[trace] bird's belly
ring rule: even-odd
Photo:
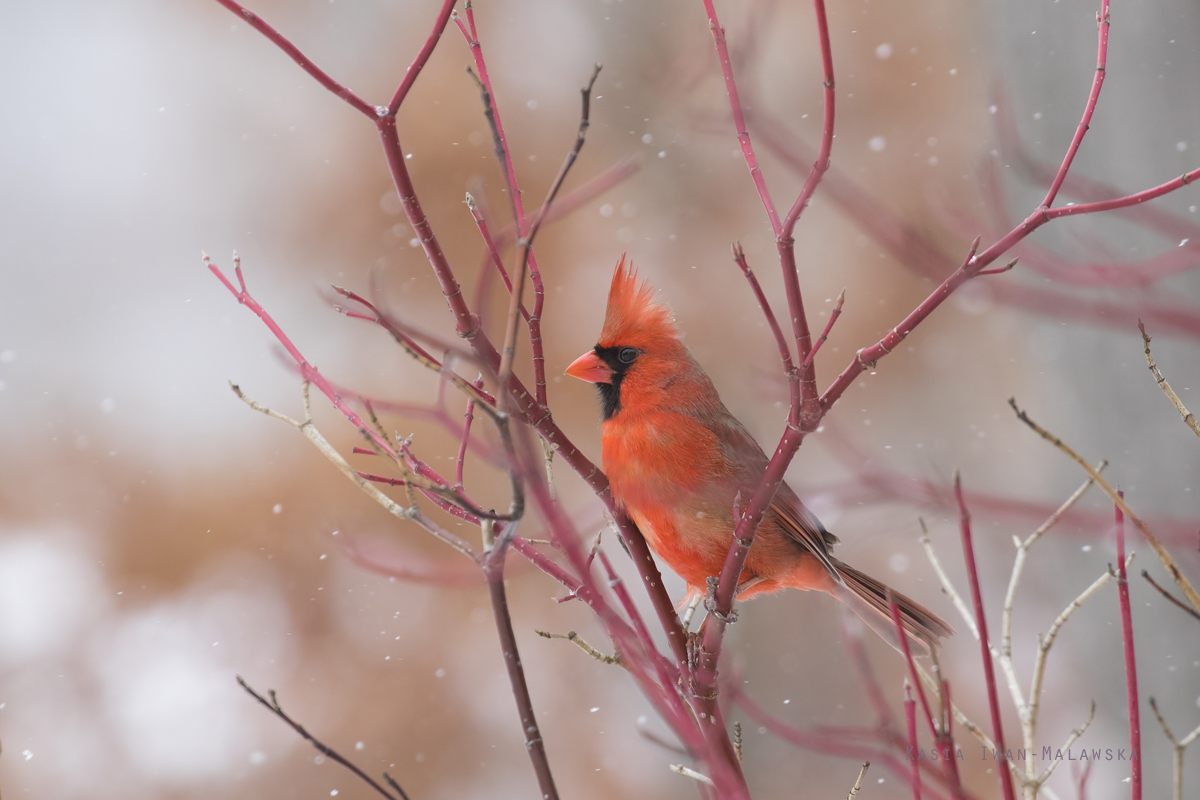
[[[626,510],[642,532],[652,550],[678,575],[691,587],[705,589],[708,576],[718,576],[732,540],[732,532],[723,526],[716,530],[702,530],[699,525],[689,525],[683,511],[627,507]]]

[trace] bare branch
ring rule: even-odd
[[[1071,731],[1061,749],[1068,751],[1071,747],[1083,734],[1094,720],[1096,709],[1096,704],[1094,700],[1091,703],[1089,716],[1082,725],[1076,728]],[[1036,785],[1040,786],[1047,781],[1061,761],[1061,759],[1051,759],[1050,763],[1047,767],[1036,779]],[[1139,751],[1139,761],[1141,755]]]
[[[535,632],[541,637],[549,639],[564,639],[574,643],[595,660],[607,664],[622,664],[620,653],[609,656],[595,649],[574,631],[570,631],[566,634],[561,634],[537,630]]]
[[[848,800],[854,800],[854,799],[860,790],[871,762],[867,761],[863,763],[858,776],[848,795]]]
[[[395,797],[354,764],[334,750],[314,737],[300,724],[287,715],[282,709],[273,690],[269,690],[270,701],[259,694],[240,676],[235,676],[239,685],[260,703],[288,725],[303,738],[311,743],[320,752],[348,769],[357,777],[373,788],[376,792],[390,800],[409,800],[408,796],[400,786],[388,774],[384,773],[385,781],[398,793]]]
[[[1200,620],[1200,613],[1184,604],[1156,582],[1150,575],[1147,570],[1142,570],[1141,575],[1146,580],[1170,602],[1198,620]]]
[[[922,531],[920,539],[927,556],[939,579],[943,593],[948,596],[968,626],[975,638],[979,640],[979,634],[974,617],[942,566],[933,547],[924,518],[918,518]]]
[[[1180,414],[1184,422],[1200,438],[1200,422],[1184,405],[1181,400],[1171,387],[1159,370],[1152,357],[1150,345],[1151,337],[1149,337],[1140,318],[1137,324],[1143,340],[1145,356],[1150,370],[1158,385],[1176,409]]]
[[[436,537],[468,557],[475,558],[475,553],[464,540],[430,520],[416,506],[404,507],[383,493],[346,461],[319,431],[313,423],[309,411],[308,380],[302,386],[305,415],[304,421],[297,421],[270,409],[245,396],[238,385],[231,384],[231,388],[240,399],[256,411],[285,422],[301,431],[318,450],[360,489],[390,513],[399,518],[413,521]],[[418,480],[417,476],[411,476],[410,480]]]
[[[1071,448],[1060,439],[1032,421],[1016,404],[1015,399],[1010,398],[1009,403],[1020,420],[1079,464],[1084,470],[1134,524],[1157,554],[1160,560],[1194,608],[1200,611],[1200,596],[1176,564],[1168,552],[1144,521],[1134,514],[1125,501],[1097,472]]]
[[[716,786],[711,778],[687,767],[682,765],[670,765],[670,769],[680,775],[691,778],[704,785],[709,786]]]

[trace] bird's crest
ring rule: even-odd
[[[645,280],[639,283],[638,272],[623,254],[616,267],[611,285],[605,318],[599,341],[600,345],[634,345],[666,337],[675,338],[677,334],[673,318],[669,309],[655,301],[655,292]]]

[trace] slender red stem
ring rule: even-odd
[[[798,409],[801,403],[799,372],[794,365],[790,348],[771,306],[757,278],[749,267],[740,243],[735,242],[733,246],[734,259],[746,278],[775,339],[788,384],[791,409]]]
[[[475,222],[485,246],[491,266],[498,272],[507,290],[511,293],[513,289],[512,282],[500,256],[495,242],[492,236],[487,222],[482,212],[468,193],[467,198],[468,208]],[[528,323],[531,314],[523,302],[520,309],[522,315]]]
[[[916,690],[924,717],[932,737],[936,739],[940,731],[934,721],[924,688],[918,676],[915,661],[911,652],[908,636],[904,628],[900,611],[898,604],[892,599],[889,592],[888,601],[890,614],[899,640],[901,652],[905,659],[909,673],[909,679]]]
[[[377,124],[388,166],[405,214],[431,265],[455,320],[456,332],[474,345],[478,329],[478,320],[467,307],[461,288],[422,208],[410,176],[399,140],[395,117],[389,116],[377,120]]]
[[[730,105],[737,136],[743,155],[758,194],[766,212],[773,231],[776,237],[781,237],[784,233],[784,228],[767,187],[748,132],[742,105],[734,76],[724,29],[718,20],[713,0],[702,0],[709,21],[710,31],[713,37]]]
[[[1000,754],[1006,753],[1002,721],[999,706],[998,695],[983,603],[973,547],[970,523],[970,515],[962,496],[961,477],[955,473],[955,496],[959,507],[962,544],[978,630],[995,745]],[[997,767],[1005,800],[1015,800],[1011,771],[1006,760]]]
[[[818,350],[827,339],[836,321],[842,312],[845,296],[844,289],[839,295],[833,308],[830,314],[830,318],[820,336],[807,357],[801,367],[803,369],[807,368],[812,362]]]
[[[1118,589],[1126,679],[1131,755],[1131,800],[1142,800],[1142,762],[1140,720],[1140,706],[1138,696],[1138,683],[1129,591],[1126,569],[1125,534],[1124,516],[1119,506],[1114,505],[1116,536]],[[1122,498],[1124,492],[1118,492]]]
[[[911,699],[910,683],[916,686],[917,692],[925,718],[943,765],[946,783],[954,800],[962,800],[965,796],[958,772],[956,757],[956,748],[949,723],[949,684],[939,676],[942,694],[946,704],[938,721],[935,723],[923,686],[916,669],[915,661],[912,655],[908,637],[904,629],[899,607],[892,597],[889,590],[888,599],[889,609],[896,632],[901,644],[901,651],[908,665],[909,677],[906,681],[906,698]],[[909,736],[915,742],[915,730]]]
[[[475,24],[473,8],[469,0],[464,7],[465,21],[455,16],[455,21],[467,42],[488,104],[489,119],[493,123],[497,140],[497,152],[507,184],[519,240],[529,236],[530,229],[513,161]],[[544,346],[541,333],[540,323],[544,302],[544,287],[535,255],[526,249],[517,269],[515,292],[521,293],[526,267],[534,293],[533,309],[528,318],[529,333],[535,380],[535,397],[538,405],[544,408],[547,402],[546,393]]]
[[[1043,209],[1051,207],[1066,177],[1090,124],[1105,78],[1110,23],[1109,16],[1109,0],[1102,0],[1100,13],[1097,18],[1098,28],[1097,63],[1092,85],[1082,117],[1061,165],[1051,184],[1046,196],[1042,203]]]
[[[360,112],[374,120],[379,116],[377,109],[368,104],[349,89],[336,81],[318,67],[289,40],[256,14],[233,0],[215,0],[240,17],[285,53],[321,85]]]
[[[251,296],[246,287],[239,260],[235,255],[235,273],[238,283],[237,288],[205,254],[204,260],[207,267],[235,297],[239,303],[245,306],[262,321],[297,364],[302,378],[318,388],[351,423],[368,437],[389,457],[399,463],[400,457],[389,441],[380,436],[340,397],[316,367],[312,366],[266,310]]]
[[[818,156],[795,202],[783,222],[783,232],[789,236],[797,220],[807,205],[830,166],[830,157],[834,135],[835,108],[836,96],[831,41],[824,0],[814,0],[814,9],[816,17],[824,80],[822,131]]]
[[[471,398],[467,403],[464,415],[463,429],[456,461],[456,477],[455,488],[461,490],[464,484],[463,475],[466,456],[470,440],[470,434],[474,415],[475,401]],[[481,387],[483,378],[479,378],[475,383],[477,388]]]
[[[387,110],[389,115],[394,116],[397,112],[435,48],[452,14],[457,0],[444,0],[432,30],[426,41],[407,70]]]
[[[952,724],[953,717],[951,695],[949,682],[943,678],[940,682],[942,698],[944,702],[943,717],[940,723],[940,731],[937,739],[939,751],[946,756],[943,761],[944,766],[952,797],[958,800],[965,798],[965,792],[962,786],[957,763],[957,748],[953,737]]]
[[[904,686],[904,707],[908,745],[907,757],[910,763],[910,782],[913,793],[914,800],[921,800],[921,779],[918,759],[919,749],[918,745],[915,706],[911,684],[906,678]],[[904,635],[901,629],[902,642]]]

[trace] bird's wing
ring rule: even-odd
[[[783,533],[817,558],[836,581],[841,583],[841,576],[829,553],[829,549],[838,539],[827,531],[813,513],[807,509],[792,490],[786,484],[782,483],[768,511],[777,521]]]
[[[803,504],[791,488],[785,482],[779,488],[762,524],[776,523],[783,534],[819,560],[836,582],[841,583],[842,578],[829,554],[829,548],[838,541]],[[724,459],[737,483],[741,484],[743,503],[748,502],[747,492],[754,492],[769,462],[765,454],[746,428],[722,406],[715,419],[706,426],[715,432],[724,447]]]

